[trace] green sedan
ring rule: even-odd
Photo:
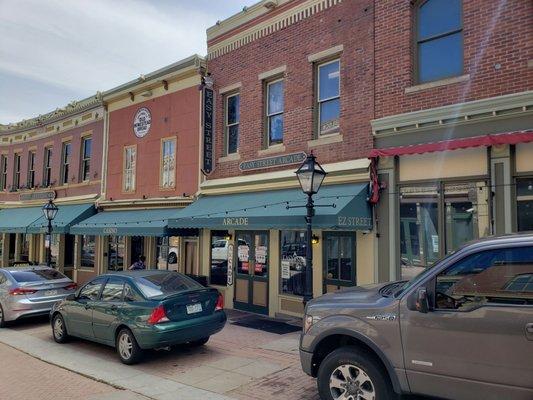
[[[162,348],[187,343],[193,346],[200,346],[206,343],[210,336],[222,330],[227,318],[223,309],[223,297],[216,289],[205,287],[184,275],[173,271],[143,270],[101,275],[88,282],[75,293],[55,304],[51,312],[51,323],[54,340],[59,343],[64,343],[72,336],[90,340],[115,347],[122,362],[126,364],[133,364],[140,361],[144,350]]]

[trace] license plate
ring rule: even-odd
[[[190,304],[186,306],[187,312],[187,314],[192,314],[202,312],[202,307],[201,303],[197,303],[195,304]]]
[[[45,296],[52,296],[57,295],[57,290],[48,290],[44,292]]]

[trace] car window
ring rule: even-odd
[[[473,254],[464,258],[448,268],[436,277],[436,309],[445,309],[467,310],[486,303],[525,304],[533,304],[533,246],[493,249]]]
[[[135,302],[142,301],[144,300],[142,296],[138,293],[136,289],[133,288],[130,284],[126,283],[124,286],[124,301],[127,302]]]
[[[98,278],[86,284],[80,291],[78,298],[81,300],[89,300],[94,301],[98,299],[100,291],[105,280],[105,278]]]
[[[66,279],[66,276],[62,274],[58,271],[53,269],[35,269],[37,270],[15,271],[10,272],[12,276],[18,283],[27,282],[41,282],[55,280]]]
[[[122,279],[113,277],[109,278],[102,291],[101,301],[105,301],[112,302],[122,301],[122,297],[124,282]]]
[[[2,285],[6,283],[7,279],[4,274],[0,272],[0,285]]]
[[[136,278],[136,283],[139,288],[145,297],[151,298],[169,295],[192,289],[201,288],[203,287],[198,283],[184,275],[174,272],[163,272]]]

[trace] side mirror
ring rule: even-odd
[[[428,296],[426,288],[422,287],[417,289],[416,296],[416,310],[422,313],[428,313],[429,309],[429,303]]]

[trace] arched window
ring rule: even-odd
[[[419,3],[417,8],[416,35],[417,69],[417,81],[421,83],[457,76],[463,74],[463,43],[462,10],[462,0],[426,0]]]

